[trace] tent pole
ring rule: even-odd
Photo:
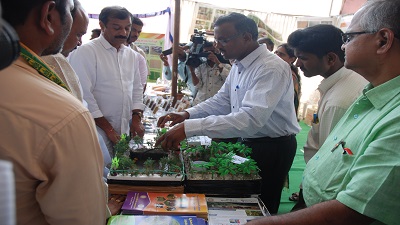
[[[179,39],[180,19],[180,0],[175,0],[175,6],[174,11],[175,9],[174,18],[174,28],[173,45],[172,70],[171,91],[171,96],[174,96],[172,105],[175,106],[175,104],[177,100],[177,85],[178,71],[177,73],[178,55]]]

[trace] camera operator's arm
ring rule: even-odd
[[[223,66],[221,62],[220,62],[218,58],[214,53],[214,52],[209,51],[210,54],[208,56],[208,60],[209,60],[213,62],[218,66],[219,70],[219,72],[222,72],[223,68]]]
[[[169,67],[168,57],[161,53],[159,56],[162,61],[164,65],[164,66]]]
[[[170,80],[172,79],[172,72],[170,66],[169,67],[168,57],[162,53],[159,56],[163,63],[164,67],[163,66],[163,71],[165,79]]]
[[[197,86],[200,80],[199,79],[197,75],[196,74],[196,69],[191,66],[189,66],[192,78],[193,85],[196,86]]]
[[[177,50],[178,57],[179,61],[184,62],[188,61],[187,60],[188,55],[187,54],[184,48],[180,46],[179,46]]]

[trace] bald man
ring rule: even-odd
[[[86,34],[89,22],[89,19],[86,12],[83,8],[79,1],[75,0],[74,1],[75,7],[73,11],[71,13],[73,18],[73,22],[70,33],[65,42],[61,53],[66,57],[68,57],[69,53],[78,47],[77,46],[82,46],[82,36]]]
[[[82,102],[87,108],[87,103],[83,101],[82,88],[78,77],[66,58],[69,54],[72,51],[82,44],[82,37],[87,31],[89,20],[86,12],[78,0],[74,0],[74,9],[71,13],[73,19],[73,23],[69,34],[65,42],[61,53],[56,54],[42,57],[44,61],[51,65],[57,74],[64,82],[70,89],[72,94]],[[99,140],[103,155],[104,161],[104,167],[103,176],[106,177],[108,170],[107,165],[111,163],[111,158],[103,139],[99,135]]]
[[[83,8],[79,1],[74,0],[75,7],[71,13],[73,19],[73,23],[69,34],[65,42],[61,53],[53,55],[44,56],[43,59],[45,62],[52,66],[55,71],[64,82],[70,89],[72,94],[82,102],[83,98],[81,87],[79,80],[76,74],[68,62],[66,58],[69,54],[72,51],[78,46],[82,45],[82,36],[86,33],[89,21],[89,19],[86,12]]]

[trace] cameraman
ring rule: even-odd
[[[177,51],[178,55],[178,68],[177,68],[180,79],[182,79],[187,85],[192,94],[193,98],[196,96],[197,91],[195,85],[193,84],[192,77],[189,66],[185,65],[188,58],[188,54],[185,51],[183,47],[179,46]],[[172,78],[172,71],[170,65],[169,66],[167,55],[171,54],[172,52],[168,54],[161,53],[159,56],[161,60],[162,60],[164,64],[164,68],[163,71],[164,75],[167,80],[171,80]]]
[[[217,93],[224,83],[229,73],[231,68],[230,64],[225,64],[221,63],[218,56],[215,51],[215,49],[212,42],[205,41],[203,47],[203,52],[209,55],[205,58],[201,58],[202,63],[197,68],[189,66],[191,72],[193,83],[197,89],[197,94],[192,104],[195,105],[213,96]]]

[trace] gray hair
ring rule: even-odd
[[[376,32],[383,28],[387,28],[392,30],[398,39],[400,36],[400,0],[370,0],[365,3],[361,9],[363,12],[360,16],[359,24],[361,28],[365,31]]]

